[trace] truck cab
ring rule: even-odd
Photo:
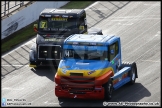
[[[52,66],[54,65],[58,66],[62,54],[61,53],[62,46],[64,39],[73,34],[82,34],[87,33],[87,24],[86,13],[84,9],[58,9],[49,8],[45,9],[40,13],[38,23],[36,24],[34,24],[34,29],[36,33],[37,31],[36,42],[36,43],[31,46],[29,57],[29,66],[31,67],[35,67],[47,65],[51,64]],[[90,31],[91,34],[94,31],[96,31],[93,27]],[[101,33],[103,31],[99,30],[98,29],[97,33]]]
[[[89,99],[87,98],[96,99],[111,99],[112,93],[112,91],[117,89],[127,83],[131,83],[133,84],[138,76],[137,77],[137,72],[136,63],[128,64],[126,64],[122,63],[120,37],[112,35],[103,35],[75,34],[70,36],[64,41],[63,46],[62,58],[59,64],[57,71],[54,78],[55,80],[55,94],[57,97],[72,98],[76,98]]]

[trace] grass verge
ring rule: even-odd
[[[34,37],[35,37],[36,34],[33,29],[33,24],[37,22],[36,20],[35,22],[34,22],[18,31],[14,33],[6,38],[2,40],[1,41],[1,53],[2,55],[7,52],[18,46],[24,42],[25,42]],[[66,5],[61,7],[61,8],[70,9],[83,9],[95,2],[96,1],[72,1],[66,4]]]

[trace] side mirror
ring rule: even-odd
[[[34,24],[33,28],[35,32],[38,32],[38,28],[37,30],[38,27],[38,24]]]

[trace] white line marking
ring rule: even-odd
[[[22,47],[31,43],[34,43],[31,41],[33,40],[29,41],[23,44],[16,48],[5,54],[0,58],[3,58],[9,54],[10,54],[16,50]]]
[[[59,102],[54,103],[50,103],[47,101],[43,103],[48,104],[58,104],[59,105],[63,103],[64,102],[57,103]]]
[[[137,17],[144,16],[144,14],[148,13],[148,12],[154,8],[154,6],[150,6],[152,7],[148,7],[150,8],[145,10],[144,11],[137,15],[136,14]],[[131,27],[129,28],[120,34],[121,35],[130,30],[131,29],[133,29]],[[128,45],[129,47],[128,43],[129,45],[132,40],[133,42],[133,39],[126,44],[123,46],[127,46]],[[132,20],[132,19],[127,22],[128,23],[132,21]],[[134,39],[139,37],[140,36],[136,36]],[[122,28],[119,28],[121,29],[118,29],[119,32]],[[126,18],[122,19],[125,20],[125,19]],[[152,26],[149,28],[150,29]],[[135,19],[134,17],[133,19]],[[140,17],[139,19],[141,19]],[[137,21],[138,21],[138,20],[137,19]],[[159,22],[158,21],[158,23],[159,23]],[[154,23],[154,25],[155,25],[155,24]],[[144,32],[145,32],[145,31],[144,30]]]
[[[161,34],[161,31],[158,31],[157,34]]]
[[[132,21],[136,21],[134,20],[140,21],[145,20],[143,21],[148,20],[157,20],[162,19],[160,17],[158,18],[145,18],[137,19],[139,18],[127,19],[113,19],[109,21],[121,21],[119,22],[125,21],[129,21],[127,20]]]
[[[146,86],[137,91],[135,94],[129,95],[129,97],[125,99],[128,100],[133,97],[133,95],[137,95],[137,94],[140,95],[141,91],[144,90],[145,88],[148,88],[151,84],[152,86],[156,85],[158,80],[157,81],[154,81],[152,83],[149,83],[149,84],[145,84],[144,83],[142,85],[145,85]],[[141,77],[142,81],[141,82],[143,82],[143,79]],[[151,93],[151,95],[154,95]],[[153,83],[156,83],[156,84]],[[146,87],[147,86],[147,87]]]
[[[37,100],[41,98],[51,92],[55,90],[53,88],[51,91],[47,92],[43,95],[32,101],[29,103],[32,103]]]
[[[158,22],[151,26],[146,30],[139,35],[130,40],[130,41],[121,47],[121,49],[126,48],[124,47],[129,46],[127,48],[131,46],[129,44],[134,41],[134,40],[138,38],[142,35],[148,31],[152,28],[155,28],[153,27],[161,21],[158,21]],[[152,40],[154,38],[153,36]]]
[[[30,66],[28,65],[0,65],[3,66]]]
[[[153,6],[155,5],[156,6],[160,6],[159,2],[158,4],[143,4],[146,6],[151,6],[149,5]]]
[[[127,19],[136,18],[145,18],[152,17],[156,18],[161,16],[159,15],[146,15],[144,16],[127,16],[123,17],[123,16],[112,17],[110,18],[114,18],[123,19],[123,18],[129,20]]]
[[[144,46],[155,38],[156,37],[151,37],[153,38],[142,45],[138,47],[130,53],[130,55],[136,51]],[[122,58],[126,60],[130,58],[132,58],[130,57],[132,56],[128,57],[125,59],[126,58]],[[131,46],[126,47],[129,48]],[[149,50],[150,50],[150,49],[149,48]]]
[[[124,24],[118,23],[118,25],[133,25],[133,23],[122,23]]]
[[[155,36],[156,38],[156,36],[160,36],[161,32],[160,34],[160,31],[158,31]]]
[[[15,80],[16,77],[20,77],[18,76],[29,74],[27,72],[23,73],[25,72],[22,72],[17,75],[12,75],[10,79],[10,75],[9,78],[7,80],[2,82],[3,84],[8,82],[12,82],[10,81]],[[16,86],[16,84],[20,84],[22,82],[20,81],[18,82],[14,85],[11,87]],[[30,78],[31,76],[30,77],[28,76],[27,78]],[[24,81],[23,79],[22,83]],[[12,73],[12,72],[11,71],[11,73]]]
[[[153,47],[155,47],[161,42],[158,43],[148,50],[140,56],[135,60],[133,61],[136,61],[141,57],[151,50],[155,48]]]
[[[85,10],[86,10],[90,8],[98,3],[98,1],[85,8]]]
[[[23,90],[25,88],[17,88],[5,87],[6,88],[2,88],[2,90]]]
[[[152,62],[159,62],[161,61],[149,60],[139,60],[141,61]]]

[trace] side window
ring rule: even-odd
[[[118,50],[119,45],[118,47],[118,41],[114,43],[109,46],[109,51],[108,49],[109,52],[108,57],[109,55],[109,59],[110,61],[115,58],[118,53],[119,53],[119,48]]]
[[[84,26],[85,22],[84,15],[82,15],[79,19],[79,26]]]

